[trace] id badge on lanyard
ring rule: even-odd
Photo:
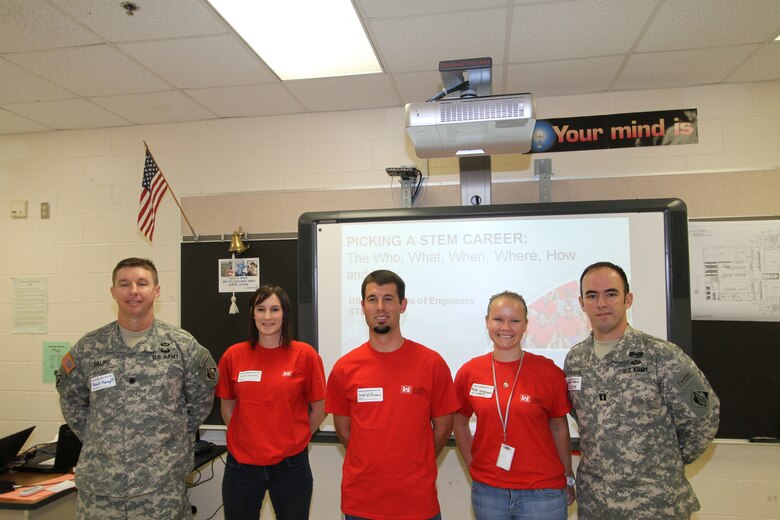
[[[496,464],[499,468],[509,471],[511,466],[512,461],[515,452],[515,448],[504,443],[502,443],[499,451],[498,458]]]
[[[516,448],[506,444],[506,433],[509,415],[510,406],[522,364],[524,353],[521,353],[520,362],[517,370],[512,388],[507,402],[506,413],[502,414],[499,403],[498,390],[494,394],[499,417],[501,421],[503,429],[503,441],[500,446],[498,457],[496,462],[496,466],[506,471],[510,470]],[[492,361],[494,388],[498,388],[496,379],[495,366],[495,359],[493,356]]]

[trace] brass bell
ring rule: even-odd
[[[247,250],[250,247],[243,243],[241,236],[241,228],[239,228],[239,231],[234,231],[231,240],[230,246],[228,252],[234,252],[240,254]]]

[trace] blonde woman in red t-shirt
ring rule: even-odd
[[[454,418],[455,439],[472,477],[472,505],[477,520],[566,520],[568,507],[574,500],[569,431],[566,415],[571,409],[564,373],[548,358],[523,351],[521,342],[528,324],[526,303],[520,294],[506,291],[491,297],[485,319],[488,334],[493,344],[493,352],[469,360],[456,374],[455,385],[461,408]],[[469,423],[473,414],[477,416],[476,430],[473,435]]]

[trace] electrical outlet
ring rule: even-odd
[[[50,206],[48,202],[42,202],[40,206],[40,218],[43,219],[49,219],[50,217]]]
[[[27,218],[27,200],[15,200],[11,202],[11,218]]]

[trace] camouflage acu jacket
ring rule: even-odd
[[[210,413],[217,376],[215,363],[209,352],[185,331],[156,319],[147,336],[134,347],[128,347],[121,338],[118,324],[114,322],[86,335],[77,342],[65,357],[57,375],[57,384],[62,412],[67,422],[84,444],[76,470],[77,487],[101,496],[124,497],[149,493],[164,487],[173,481],[181,481],[193,467],[193,455],[190,437]]]
[[[565,369],[573,410],[579,429],[582,457],[577,473],[578,516],[581,520],[604,519],[686,519],[699,508],[699,503],[684,473],[684,466],[700,456],[715,436],[719,420],[719,401],[705,377],[692,360],[676,345],[628,327],[614,349],[601,359],[595,355],[593,335],[572,348],[566,358]]]

